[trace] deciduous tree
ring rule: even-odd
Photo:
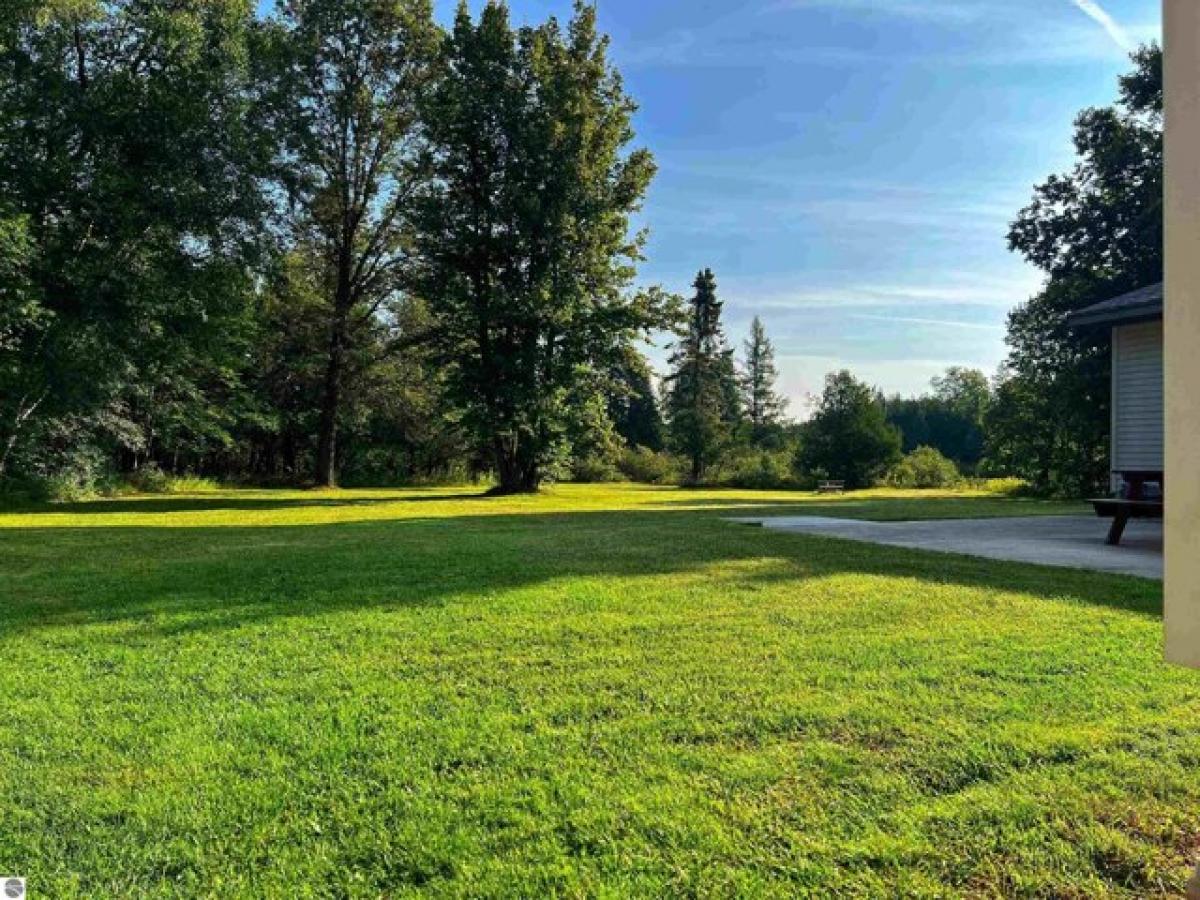
[[[1008,334],[1009,354],[1004,373],[1005,382],[989,418],[989,457],[993,463],[1026,478],[1043,490],[1076,495],[1102,487],[1107,480],[1110,405],[1108,335],[1102,331],[1075,333],[1068,327],[1066,315],[1083,307],[1162,280],[1162,53],[1153,45],[1134,53],[1135,70],[1121,79],[1119,99],[1115,107],[1085,110],[1076,120],[1075,143],[1078,161],[1072,172],[1052,176],[1035,189],[1033,201],[1020,214],[1010,230],[1009,245],[1048,275],[1045,289],[1010,314]],[[1036,423],[1031,429],[1019,422]]]
[[[607,41],[597,33],[593,8],[580,2],[565,30],[555,20],[513,31],[505,4],[487,3],[476,23],[463,2],[442,51],[442,77],[427,109],[435,178],[424,197],[421,220],[422,288],[435,322],[434,343],[448,369],[450,390],[482,443],[489,447],[502,493],[534,491],[569,451],[570,433],[603,387],[603,376],[637,338],[668,321],[669,304],[659,292],[631,289],[645,236],[630,234],[630,215],[637,210],[655,169],[648,151],[630,150],[634,106],[607,57]]]
[[[429,0],[288,0],[281,5],[272,43],[276,65],[271,106],[279,144],[277,171],[282,214],[291,251],[309,256],[324,307],[324,362],[318,402],[315,481],[324,485],[336,484],[338,468],[337,441],[349,381],[371,367],[388,339],[379,337],[397,326],[387,311],[406,287],[413,246],[412,217],[414,197],[427,176],[420,108],[434,75],[437,34]]]
[[[7,324],[9,372],[18,367],[20,387],[4,387],[4,444],[18,453],[21,436],[30,455],[76,452],[93,443],[134,464],[176,439],[225,439],[222,387],[239,366],[248,313],[258,208],[253,166],[257,138],[247,127],[249,67],[246,47],[253,16],[248,0],[182,0],[168,4],[126,2],[7,3],[0,21],[0,187],[9,221],[18,223],[25,312],[18,312],[18,338]],[[166,427],[182,409],[186,435]],[[52,423],[59,438],[38,430]]]

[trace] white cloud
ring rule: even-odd
[[[986,12],[986,6],[982,4],[952,0],[778,0],[763,11],[770,12],[799,9],[818,9],[862,13],[872,13],[881,15],[955,25],[977,20]]]
[[[907,324],[945,328],[976,330],[992,332],[1001,332],[1005,330],[1003,326],[990,323],[970,322],[959,320],[863,313],[854,313],[849,318],[860,320]]]
[[[1072,3],[1086,15],[1101,26],[1105,31],[1120,48],[1127,51],[1133,49],[1134,43],[1130,36],[1116,21],[1111,15],[1094,0],[1071,0]]]
[[[819,309],[862,309],[866,307],[902,307],[908,305],[989,307],[1006,310],[1029,298],[1039,287],[1042,276],[1031,270],[1025,270],[1010,278],[979,278],[966,274],[945,273],[942,280],[924,283],[882,283],[860,282],[827,287],[807,287],[791,290],[774,285],[753,284],[730,279],[722,284],[722,291],[730,301],[726,308],[779,312]]]

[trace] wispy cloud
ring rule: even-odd
[[[1122,50],[1132,50],[1134,43],[1130,36],[1104,8],[1094,0],[1070,0],[1074,5],[1086,15],[1102,27],[1105,31]]]
[[[1156,23],[1120,23],[1095,0],[1069,0],[1054,13],[1037,8],[1044,0],[1030,0],[1030,14],[1041,16],[1037,31],[1024,28],[1025,17],[1014,16],[1013,0],[982,0],[960,3],[955,0],[779,0],[760,9],[763,14],[807,11],[858,17],[887,29],[900,20],[955,36],[947,43],[913,49],[872,40],[838,44],[797,42],[786,27],[764,33],[720,18],[617,47],[616,54],[621,65],[630,68],[759,68],[780,63],[822,68],[841,68],[897,66],[906,68],[1063,66],[1112,59],[1162,34]],[[1072,6],[1091,20],[1086,23],[1071,11]]]
[[[987,331],[992,332],[1004,332],[1004,326],[996,324],[932,318],[860,313],[855,313],[848,317],[856,320],[910,324],[942,328],[950,328]]]
[[[688,28],[672,32],[657,40],[633,46],[618,48],[617,55],[622,65],[636,67],[672,67],[685,66],[696,62],[698,54],[704,54],[703,48],[699,46],[696,33]]]
[[[984,4],[951,0],[778,0],[766,7],[765,12],[802,9],[822,9],[832,11],[863,13],[954,25],[974,21],[987,11]]]
[[[861,313],[871,312],[891,316],[891,311],[918,305],[922,307],[987,307],[1006,310],[1031,296],[1041,283],[1041,276],[1032,270],[1020,268],[1010,277],[985,278],[968,273],[944,272],[944,280],[926,283],[845,283],[836,285],[793,288],[756,279],[727,279],[722,286],[731,303],[729,309],[777,313],[822,310],[855,310]]]

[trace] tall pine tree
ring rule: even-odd
[[[635,348],[631,348],[612,370],[608,403],[608,414],[617,433],[628,447],[642,447],[657,452],[664,448],[663,421],[653,383],[653,374],[645,357]]]
[[[752,322],[750,335],[744,345],[745,360],[741,378],[742,404],[749,429],[751,444],[761,448],[777,443],[781,435],[782,418],[786,410],[787,400],[776,391],[778,373],[775,363],[775,350],[759,317],[755,316]]]
[[[675,345],[670,361],[666,406],[670,424],[669,435],[672,448],[690,461],[690,479],[693,484],[702,482],[708,470],[733,443],[740,418],[740,399],[732,349],[728,347],[720,320],[723,304],[718,298],[716,280],[711,270],[705,268],[695,279],[688,329]]]

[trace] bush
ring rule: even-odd
[[[173,475],[163,472],[154,462],[141,467],[128,478],[129,487],[140,493],[157,494],[202,493],[220,490],[221,486],[216,479],[192,475]]]
[[[792,473],[792,452],[787,450],[773,452],[763,451],[744,456],[735,461],[728,476],[722,479],[723,484],[733,487],[761,490],[797,488],[798,484]]]
[[[129,483],[135,490],[141,493],[166,493],[170,488],[171,478],[156,465],[151,463],[141,467],[130,476]]]
[[[630,481],[647,484],[673,484],[678,482],[680,474],[678,461],[668,454],[654,451],[640,446],[623,450],[619,456],[616,464],[619,471]]]
[[[580,483],[607,483],[625,481],[625,477],[613,461],[600,457],[592,456],[577,460],[572,463],[570,475],[573,482]]]
[[[960,483],[961,475],[956,465],[934,448],[922,446],[915,449],[900,461],[892,470],[888,479],[890,484],[897,487],[925,489],[945,488],[952,487]]]
[[[112,496],[128,491],[127,485],[113,470],[107,458],[99,450],[89,447],[72,454],[64,454],[54,461],[57,465],[47,464],[29,478],[28,482],[32,487],[32,496],[39,500],[62,502],[76,502],[100,496]]]
[[[206,477],[191,475],[171,476],[167,479],[165,493],[208,493],[222,490],[222,484],[215,479]]]

